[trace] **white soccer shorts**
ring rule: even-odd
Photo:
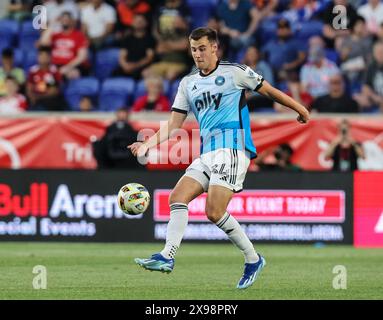
[[[217,185],[225,187],[235,192],[240,192],[243,188],[243,184],[250,161],[250,160],[243,151],[234,149],[223,148],[203,154],[198,158],[194,160],[186,170],[185,175],[194,179],[201,184],[205,192],[207,191],[210,185]]]

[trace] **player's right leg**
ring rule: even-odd
[[[135,262],[147,270],[166,272],[168,273],[172,271],[174,267],[174,257],[180,245],[188,222],[188,203],[205,191],[204,188],[196,179],[186,175],[184,175],[179,181],[171,193],[169,198],[170,212],[170,220],[167,227],[166,241],[164,249],[159,253],[154,254],[148,259],[135,258]]]

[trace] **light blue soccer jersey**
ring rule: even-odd
[[[184,113],[193,112],[200,126],[201,146],[201,154],[216,150],[220,148],[228,148],[247,151],[250,158],[256,157],[256,148],[253,143],[251,135],[249,111],[246,103],[245,94],[245,89],[258,90],[262,85],[263,77],[253,71],[249,66],[220,61],[215,69],[208,75],[203,75],[197,68],[181,80],[172,108],[172,111]]]

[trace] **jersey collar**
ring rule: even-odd
[[[201,70],[200,69],[199,73],[201,77],[206,77],[212,74],[218,67],[220,63],[220,61],[218,58],[216,65],[216,67],[207,74],[203,74]]]

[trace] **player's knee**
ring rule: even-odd
[[[173,190],[170,194],[169,199],[169,206],[175,203],[183,203],[187,204],[186,200],[185,202],[185,197],[180,193],[176,191]]]
[[[208,219],[212,222],[214,223],[218,222],[221,218],[223,216],[224,212],[220,212],[223,210],[220,210],[216,207],[212,205],[207,205],[205,209],[206,214]]]

